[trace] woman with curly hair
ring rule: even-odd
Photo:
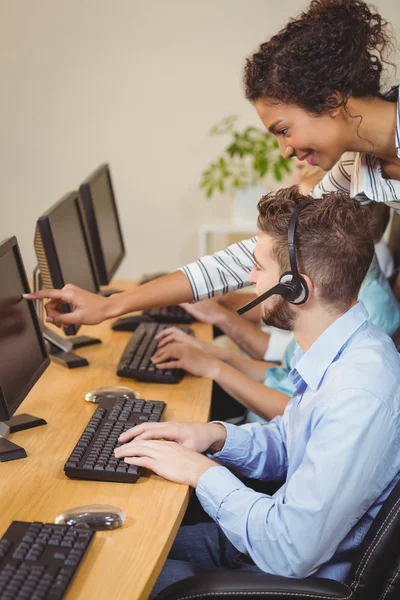
[[[322,181],[310,193],[319,198],[325,191],[346,191],[363,205],[373,201],[384,202],[394,208],[400,207],[400,110],[397,87],[383,95],[383,77],[387,56],[393,45],[386,22],[373,8],[361,0],[312,0],[307,10],[288,23],[279,33],[261,45],[257,52],[246,61],[244,79],[246,97],[253,103],[266,128],[277,137],[282,155],[288,158],[292,156],[328,171]],[[107,318],[150,307],[208,298],[249,285],[249,274],[254,264],[253,257],[256,238],[241,242],[211,256],[204,257],[180,270],[131,291],[105,298],[68,286],[66,290],[49,290],[37,293],[35,297],[51,297],[51,301],[46,307],[49,320],[58,325],[72,323],[95,324]],[[60,301],[74,303],[73,313],[61,314]]]
[[[400,196],[400,137],[398,129],[398,87],[394,88],[385,96],[382,92],[383,62],[392,45],[387,29],[387,23],[371,7],[359,0],[312,0],[308,9],[267,42],[246,62],[244,80],[246,97],[253,103],[266,128],[277,137],[282,155],[286,158],[294,156],[330,172],[318,191],[343,189],[361,201],[399,202]]]

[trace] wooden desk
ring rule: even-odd
[[[53,522],[58,513],[69,507],[91,504],[111,504],[120,507],[126,515],[126,522],[122,528],[109,532],[99,532],[67,595],[66,599],[126,600],[147,599],[167,555],[183,517],[188,501],[189,491],[187,486],[171,483],[146,471],[136,484],[108,483],[67,479],[63,472],[63,465],[96,407],[83,399],[87,390],[106,385],[126,385],[139,391],[142,398],[163,400],[168,404],[163,420],[199,421],[204,423],[208,418],[211,394],[211,381],[189,376],[176,385],[139,383],[134,380],[118,378],[115,373],[117,362],[131,334],[111,331],[109,321],[95,327],[82,327],[79,333],[101,337],[103,344],[80,349],[76,351],[89,360],[91,366],[70,370],[52,363],[20,407],[18,413],[26,412],[46,419],[48,425],[10,435],[10,440],[24,447],[28,455],[26,459],[0,464],[0,536],[4,533],[12,520]],[[194,324],[196,336],[211,341],[211,326],[202,324]],[[126,282],[114,282],[116,286],[127,289],[133,285]]]

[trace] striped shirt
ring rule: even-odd
[[[327,173],[319,184],[312,190],[311,195],[318,197],[327,192],[342,191],[348,193],[362,204],[367,204],[373,201],[384,202],[400,213],[400,180],[386,179],[383,175],[380,159],[369,154],[353,152],[345,152],[338,163]],[[249,285],[249,275],[254,265],[253,254],[257,240],[257,236],[232,245],[227,248],[212,255],[201,258],[194,263],[181,267],[190,282],[193,295],[193,301],[197,301],[237,290]],[[397,123],[395,137],[397,155],[400,159],[400,104],[399,97],[400,87],[396,86],[389,91],[385,97],[388,101],[397,102]]]

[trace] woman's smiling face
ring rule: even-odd
[[[266,99],[255,102],[255,107],[260,118],[266,128],[277,138],[281,154],[286,158],[295,156],[300,160],[306,160],[311,165],[316,165],[328,172],[338,161],[343,153],[347,151],[345,140],[348,131],[341,107],[324,113],[320,115],[313,115],[294,104],[286,104],[271,100]]]

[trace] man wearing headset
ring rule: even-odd
[[[141,425],[123,434],[115,454],[130,463],[145,467],[168,479],[193,486],[204,509],[216,523],[202,523],[181,528],[150,598],[171,583],[201,572],[236,569],[300,578],[311,575],[344,581],[348,575],[353,553],[361,543],[373,519],[400,476],[399,428],[400,412],[400,358],[390,338],[370,323],[365,308],[357,299],[360,286],[372,260],[374,249],[364,208],[344,194],[327,193],[319,199],[304,196],[294,187],[266,195],[259,203],[259,235],[254,254],[255,264],[250,279],[255,283],[265,322],[281,328],[291,329],[300,348],[292,358],[290,378],[296,390],[284,413],[266,425],[250,424],[238,427],[230,424],[152,423]],[[282,482],[280,489],[272,496],[248,489],[234,473],[260,480]]]

